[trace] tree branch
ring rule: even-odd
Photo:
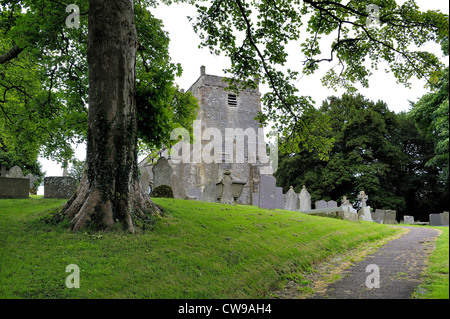
[[[23,48],[20,48],[16,45],[14,45],[9,51],[1,55],[0,56],[0,64],[3,64],[17,57],[23,50]]]

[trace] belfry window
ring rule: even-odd
[[[233,107],[237,107],[237,96],[234,94],[228,94],[228,106]]]

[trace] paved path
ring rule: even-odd
[[[421,281],[421,274],[423,271],[429,254],[434,248],[435,240],[439,234],[438,230],[427,228],[406,227],[411,230],[399,238],[391,241],[380,248],[374,253],[365,257],[363,261],[358,262],[344,271],[340,280],[328,286],[324,294],[313,296],[314,299],[332,298],[333,299],[409,299],[416,288]],[[376,273],[371,269],[366,270],[367,265],[376,265],[379,269],[379,288],[374,288],[368,289],[366,285],[366,280],[369,276],[368,284],[372,284],[376,283],[375,278]]]

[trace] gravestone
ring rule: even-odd
[[[29,198],[29,183],[28,179],[20,178],[0,177],[0,198],[6,199],[25,198]]]
[[[404,215],[403,218],[405,224],[414,224],[414,216],[412,216]]]
[[[9,172],[6,168],[6,166],[2,165],[0,171],[0,177],[7,177],[7,175]]]
[[[153,188],[155,188],[161,185],[166,185],[171,186],[173,170],[168,161],[165,157],[161,157],[153,167],[152,169],[153,173]]]
[[[203,201],[208,202],[217,202],[217,187],[213,180],[209,180],[206,184],[203,190]]]
[[[24,176],[20,167],[18,166],[12,166],[14,167],[10,168],[9,173],[8,172],[7,177],[14,178],[24,178]]]
[[[397,220],[396,219],[396,211],[394,210],[386,210],[385,212],[385,216],[383,222],[385,224],[398,224]]]
[[[259,207],[259,193],[252,193],[252,205],[258,207]]]
[[[222,180],[221,182],[223,186],[222,187],[222,192],[220,196],[220,203],[225,204],[233,205],[235,203],[232,191],[232,179],[229,175],[225,175]]]
[[[299,195],[299,209],[300,211],[304,211],[311,210],[311,197],[308,191],[307,190],[305,185],[303,185],[302,189]]]
[[[142,166],[139,168],[140,172],[140,182],[145,193],[148,194],[149,194],[150,182],[150,175],[147,170],[144,166]]]
[[[440,214],[430,214],[429,217],[429,225],[432,226],[441,226],[441,218]]]
[[[75,179],[71,177],[45,177],[44,180],[44,198],[70,198],[75,192],[77,188],[77,184]]]
[[[29,193],[33,195],[35,195],[37,194],[37,190],[35,185],[33,184],[36,182],[37,178],[33,175],[30,173],[29,173],[24,177],[27,179],[29,179]]]
[[[367,206],[366,204],[367,198],[368,200],[368,195],[366,195],[364,191],[360,191],[359,196],[358,194],[357,198],[360,199],[361,203],[361,207],[365,207]]]
[[[29,173],[24,177],[27,179],[29,179],[29,187],[32,188],[34,187],[34,183],[36,182],[37,178],[33,175],[30,173]]]
[[[275,208],[280,209],[284,209],[285,205],[284,195],[283,192],[282,187],[276,187],[275,198]]]
[[[197,199],[195,200],[202,201],[203,195],[201,189],[200,189],[196,187],[191,187],[189,190],[189,197],[193,197]]]
[[[380,209],[376,209],[375,212],[373,212],[371,213],[373,221],[377,223],[383,224],[385,216],[385,210]]]
[[[294,190],[292,185],[286,194],[285,197],[285,205],[284,209],[287,210],[296,211],[298,207],[297,203],[298,199],[297,195]]]
[[[337,208],[338,206],[337,207],[337,202],[333,200],[331,200],[327,202],[327,207],[330,208]]]
[[[271,209],[275,209],[275,199],[276,185],[276,181],[275,177],[268,175],[261,175],[260,178],[260,182],[259,189],[260,187],[259,198],[259,207],[262,208]]]
[[[450,225],[449,224],[449,212],[447,211],[445,211],[439,215],[441,215],[441,225],[446,226]]]
[[[359,219],[365,221],[373,221],[371,213],[370,208],[369,206],[363,206],[365,207],[361,207],[361,208],[358,212]]]
[[[349,201],[346,196],[343,196],[342,200],[341,201],[341,206],[351,206],[351,205]]]
[[[320,201],[316,201],[315,204],[315,208],[318,209],[328,208],[327,202],[323,200],[318,200]]]

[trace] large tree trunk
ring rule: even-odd
[[[138,179],[137,154],[137,126],[135,98],[135,71],[137,40],[134,18],[133,0],[90,0],[89,9],[88,63],[89,67],[89,115],[88,123],[86,169],[77,192],[67,203],[65,213],[72,223],[73,231],[86,228],[100,230],[110,230],[117,221],[127,230],[134,233],[135,227],[134,221],[138,220],[145,225],[160,213],[156,205],[151,202],[149,195],[144,192]]]

